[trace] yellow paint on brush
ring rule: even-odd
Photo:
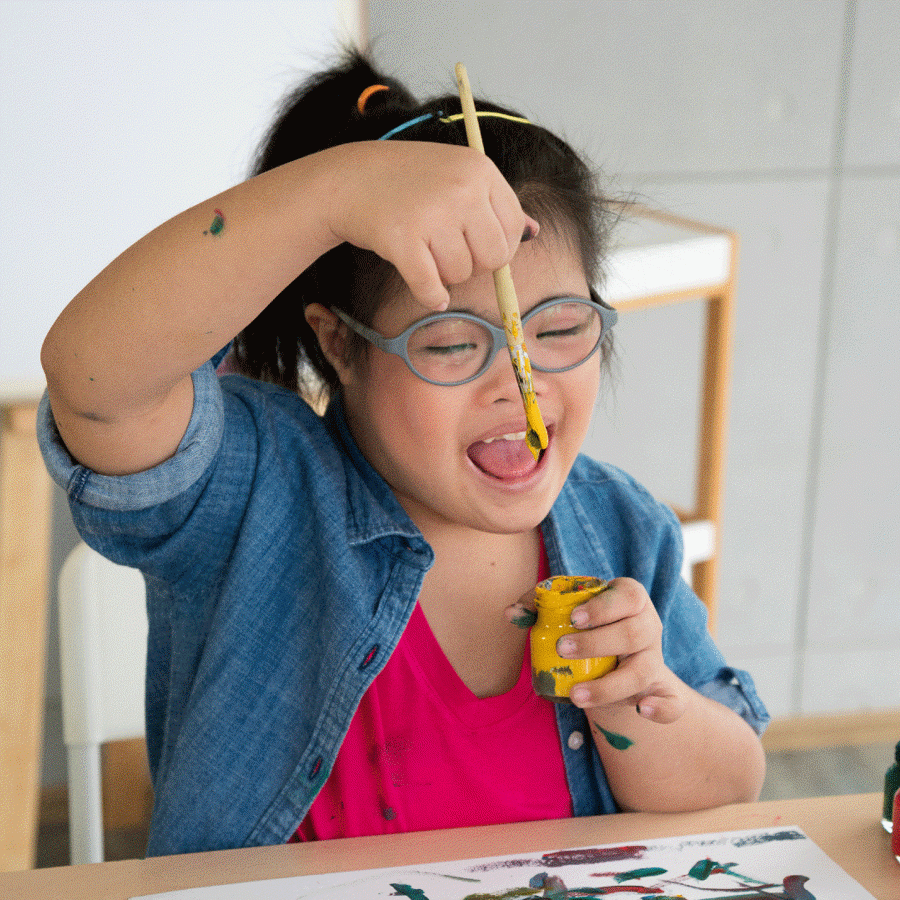
[[[575,684],[600,678],[617,666],[617,656],[583,659],[562,658],[557,652],[557,642],[563,636],[579,630],[570,623],[573,609],[607,589],[608,585],[604,580],[590,577],[557,576],[538,583],[535,590],[537,618],[530,635],[532,677],[534,689],[538,695],[557,702],[567,702],[571,689]]]
[[[510,353],[526,415],[526,439],[530,450],[537,461],[541,450],[547,447],[548,435],[541,416],[534,389],[530,363],[525,346],[517,298],[508,264],[493,273],[496,294]],[[484,148],[476,111],[465,66],[461,63],[456,64],[455,71],[462,109],[463,118],[469,146],[483,153]]]
[[[541,450],[547,447],[548,436],[536,398],[530,364],[525,344],[515,291],[508,265],[494,273],[495,290],[497,295],[511,359],[524,406],[526,418],[526,438],[529,448],[535,459],[538,459]]]

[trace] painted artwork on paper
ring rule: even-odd
[[[173,892],[137,898],[133,900],[359,900],[363,898],[407,898],[411,900],[512,900],[516,898],[549,898],[553,900],[630,900],[860,900],[875,900],[798,828],[785,827],[660,839],[625,845],[610,845],[340,873],[302,876]]]

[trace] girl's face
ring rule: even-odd
[[[426,537],[436,529],[461,527],[494,533],[518,533],[535,527],[543,520],[559,493],[585,437],[599,386],[600,354],[596,354],[581,365],[563,373],[532,372],[537,401],[548,432],[548,446],[536,463],[523,438],[527,421],[508,351],[503,348],[487,371],[474,381],[453,387],[429,384],[412,373],[401,358],[369,346],[366,357],[352,366],[344,381],[344,400],[351,431],[367,460],[389,483],[401,504]],[[538,239],[521,245],[510,265],[522,315],[543,301],[560,296],[588,297],[588,285],[577,255],[564,241],[543,233]],[[450,289],[450,310],[468,311],[500,325],[492,274],[486,272]],[[386,337],[395,337],[425,313],[404,287],[375,316],[373,328]]]

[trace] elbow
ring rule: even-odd
[[[759,798],[764,785],[766,773],[766,761],[764,749],[758,737],[754,737],[753,743],[747,753],[746,760],[747,769],[743,787],[743,796],[736,802],[756,802]]]

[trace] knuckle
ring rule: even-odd
[[[644,632],[643,624],[639,618],[635,616],[631,616],[623,620],[622,625],[624,633],[624,638],[631,653],[637,650],[643,642]]]
[[[646,593],[642,585],[638,581],[628,578],[620,580],[622,581],[616,585],[622,599],[627,602],[629,608],[633,609],[638,608],[643,605],[643,599]]]

